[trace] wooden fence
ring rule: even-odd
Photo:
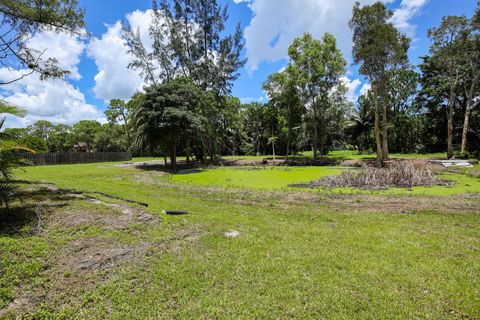
[[[132,157],[131,153],[127,152],[88,152],[84,153],[80,152],[60,152],[56,153],[42,153],[36,154],[26,153],[22,153],[16,154],[19,156],[29,161],[35,165],[46,165],[69,164],[77,164],[86,163],[103,162],[126,161],[130,161]]]

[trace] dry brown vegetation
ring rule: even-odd
[[[429,164],[425,161],[415,160],[410,161],[394,161],[387,163],[386,167],[380,168],[365,165],[359,170],[355,170],[347,171],[339,175],[326,177],[306,185],[311,188],[326,187],[338,188],[347,187],[366,189],[387,189],[391,187],[396,187],[409,188],[421,186],[450,185],[450,181],[440,179],[436,176],[434,167]]]

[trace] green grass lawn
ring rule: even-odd
[[[70,214],[90,212],[98,216],[111,214],[112,209],[78,200],[61,200],[62,206],[52,205],[53,227],[46,225],[44,234],[34,236],[23,230],[0,234],[1,308],[18,295],[22,286],[33,292],[48,290],[48,295],[31,310],[10,315],[34,319],[71,318],[94,319],[414,319],[474,319],[480,317],[480,229],[479,198],[466,196],[444,197],[417,197],[375,194],[346,196],[338,193],[310,192],[284,189],[284,184],[335,172],[339,168],[313,168],[242,170],[235,168],[220,168],[190,174],[170,176],[151,171],[115,167],[111,164],[30,167],[17,174],[19,178],[34,181],[51,182],[62,188],[93,194],[97,192],[148,204],[147,211],[162,220],[157,224],[138,223],[125,229],[109,230],[108,224],[98,223],[62,227],[57,220]],[[72,247],[72,242],[84,239],[129,244],[148,242],[163,244],[134,263],[120,264],[106,275],[102,273],[89,276],[89,281],[71,282],[68,286],[57,284],[74,275],[56,272],[60,262],[55,260],[56,253]],[[164,216],[163,209],[189,209],[191,214],[184,216]],[[188,240],[164,242],[182,231],[196,230]],[[223,233],[232,229],[241,232],[238,238],[226,238]]]

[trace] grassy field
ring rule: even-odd
[[[248,319],[322,319],[474,319],[480,317],[480,209],[478,168],[450,175],[464,184],[460,192],[453,187],[422,194],[418,192],[402,194],[313,191],[287,189],[286,185],[338,172],[342,168],[220,168],[185,174],[172,175],[108,163],[27,168],[17,176],[25,180],[22,198],[13,204],[12,217],[0,226],[0,309],[5,307],[3,317],[37,319],[65,318],[90,319],[189,319],[193,318]],[[161,212],[166,209],[190,210],[189,216],[167,216]],[[40,228],[35,213],[40,205],[44,211]],[[241,234],[234,239],[223,234],[234,229]],[[85,262],[93,259],[97,263],[84,270]]]

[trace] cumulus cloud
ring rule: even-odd
[[[245,28],[246,47],[248,58],[247,68],[250,72],[256,70],[260,62],[275,62],[287,57],[287,49],[294,39],[305,32],[309,32],[319,39],[326,32],[332,33],[338,40],[338,45],[349,61],[351,56],[352,38],[348,23],[351,16],[353,6],[357,0],[343,0],[339,1],[325,0],[253,0],[248,2],[253,15],[250,25]],[[393,21],[401,30],[415,30],[409,24],[409,20],[426,4],[427,0],[403,0],[395,14]],[[371,4],[377,0],[359,0],[362,5]],[[384,2],[393,2],[393,0],[384,0]],[[236,3],[244,1],[237,0]]]
[[[11,104],[25,108],[27,111],[27,117],[23,119],[17,119],[9,118],[8,126],[10,127],[18,125],[23,126],[30,124],[38,120],[48,120],[55,123],[60,123],[71,124],[83,119],[90,119],[105,122],[104,116],[93,105],[86,103],[83,93],[66,81],[62,79],[51,79],[44,81],[40,80],[38,74],[33,74],[23,79],[2,87],[2,92],[0,98]],[[0,80],[10,80],[25,72],[25,70],[13,71],[4,68],[0,68]]]
[[[95,62],[97,66],[98,72],[94,77],[95,83],[93,90],[97,97],[106,101],[117,98],[127,100],[132,96],[135,91],[142,89],[143,81],[136,70],[132,70],[128,68],[128,64],[132,61],[132,56],[127,53],[127,49],[125,41],[121,37],[121,23],[118,21],[113,25],[108,26],[107,32],[99,38],[94,38],[89,45],[88,50],[88,54]],[[139,30],[142,41],[147,48],[151,47],[152,40],[148,33],[148,29],[152,19],[151,10],[141,11],[137,10],[126,16],[134,31]]]
[[[32,74],[20,80],[7,85],[3,85],[0,89],[0,99],[17,106],[25,108],[28,115],[23,119],[9,117],[6,123],[6,127],[25,126],[41,119],[47,120],[57,123],[71,124],[83,119],[89,119],[105,121],[104,117],[96,107],[87,103],[82,92],[66,80],[70,79],[81,79],[78,67],[86,45],[83,40],[77,36],[60,33],[45,32],[35,35],[29,42],[29,46],[40,51],[44,51],[43,58],[55,57],[58,61],[59,66],[72,72],[66,79],[52,79],[41,81],[38,74]],[[16,79],[29,70],[14,70],[3,66],[0,70],[0,81],[8,81]]]
[[[348,90],[346,94],[347,99],[351,102],[354,103],[357,101],[358,97],[357,93],[358,87],[359,89],[362,84],[362,82],[358,79],[351,80],[347,77],[345,76],[340,79],[346,87]]]
[[[421,8],[427,4],[428,0],[403,0],[399,8],[395,10],[394,15],[392,19],[393,23],[401,30],[411,37],[414,37],[416,26],[410,23],[411,19],[420,12]]]
[[[28,45],[33,49],[43,52],[42,59],[53,58],[57,59],[59,65],[62,69],[70,71],[69,77],[76,80],[82,79],[80,74],[79,74],[77,65],[79,64],[81,56],[85,48],[85,42],[79,37],[64,33],[56,33],[52,31],[47,31],[36,34],[33,38],[29,40]]]

